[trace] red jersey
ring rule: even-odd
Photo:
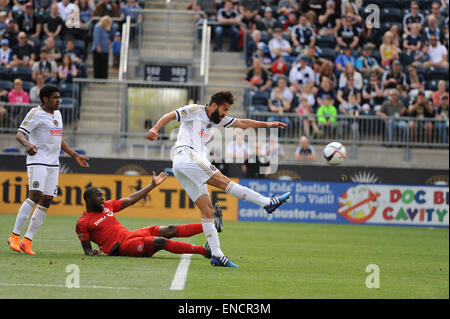
[[[115,218],[114,213],[120,210],[122,204],[120,200],[112,200],[104,202],[104,209],[101,213],[95,212],[84,212],[77,222],[76,227],[76,233],[81,241],[93,241],[100,247],[102,251],[108,254],[116,242],[121,243],[124,238],[128,236],[130,232],[119,223]]]

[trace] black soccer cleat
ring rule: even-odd
[[[207,241],[206,244],[203,246],[208,253],[208,254],[203,257],[210,259],[212,256],[211,250],[209,245]]]
[[[214,206],[214,221],[215,227],[218,233],[222,232],[224,228],[223,224],[222,215],[222,211],[220,206],[216,203]]]

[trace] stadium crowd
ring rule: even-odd
[[[112,52],[114,57],[113,68],[118,68],[120,48],[120,35],[121,25],[125,20],[127,16],[131,16],[131,23],[139,22],[142,18],[139,14],[130,10],[142,8],[143,0],[140,4],[137,0],[4,0],[0,0],[0,102],[13,103],[40,103],[39,96],[39,91],[46,82],[60,86],[62,97],[67,98],[68,103],[78,103],[70,100],[73,96],[73,90],[79,89],[72,79],[76,77],[87,77],[86,59],[88,54],[93,53],[94,78],[107,78],[109,68],[109,53]],[[0,121],[13,110],[11,106],[0,106]]]
[[[253,87],[246,92],[244,100],[250,114],[261,111],[274,113],[267,120],[279,120],[289,124],[293,114],[303,115],[302,125],[304,136],[340,136],[350,130],[358,139],[360,130],[358,121],[340,120],[337,115],[344,114],[351,118],[367,115],[382,117],[401,116],[442,119],[421,124],[427,142],[433,136],[448,144],[448,73],[449,59],[448,0],[389,0],[385,1],[369,0],[194,0],[187,7],[200,13],[196,16],[200,24],[204,19],[215,22],[215,51],[221,51],[224,35],[230,38],[229,51],[244,50],[248,69],[243,82]],[[418,127],[415,121],[396,120],[391,118],[385,124],[388,141],[392,141],[394,132],[399,131],[398,137],[404,141],[409,128],[410,140],[414,140]],[[378,21],[370,16],[373,12],[367,4],[378,4],[380,25],[373,25]]]

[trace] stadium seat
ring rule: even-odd
[[[391,22],[402,23],[403,19],[401,10],[397,8],[385,8],[381,10],[381,22]]]
[[[9,148],[5,148],[1,151],[4,153],[20,153],[20,150],[17,148],[11,147]]]
[[[13,86],[13,83],[10,81],[6,81],[0,80],[0,89],[4,89],[8,91],[12,90]]]
[[[32,81],[32,72],[31,68],[22,66],[17,66],[19,67],[14,67],[10,68],[9,74],[11,81],[13,81],[17,78],[19,78],[23,81]]]
[[[74,84],[72,83],[63,83],[59,85],[60,90],[61,94],[61,97],[67,97],[72,98],[73,96]]]
[[[383,4],[379,7],[382,8],[395,8],[400,9],[402,6],[402,1],[404,0],[383,0],[381,3]]]
[[[363,3],[362,7],[364,8],[371,4],[374,4],[380,6],[378,7],[382,7],[383,5],[383,0],[363,0]]]
[[[76,100],[70,97],[62,97],[60,102],[61,106],[60,110],[63,118],[63,121],[65,124],[70,123],[76,118],[77,107],[77,103]]]
[[[264,91],[255,91],[251,98],[251,105],[250,107],[251,111],[268,111],[269,103],[269,98],[270,96],[268,92]]]
[[[318,52],[320,58],[323,58],[328,60],[334,63],[336,56],[336,52],[334,49],[328,48],[324,48],[319,51],[321,52]]]
[[[403,26],[402,23],[396,22],[382,22],[380,26],[381,34],[383,34],[390,30],[390,29],[395,23],[398,27],[400,32],[403,30]]]
[[[3,66],[0,66],[0,80],[3,80],[8,81],[9,79],[9,69]]]
[[[23,90],[27,92],[28,93],[29,93],[32,87],[36,84],[30,81],[23,81],[22,86]]]
[[[401,9],[403,10],[407,9],[409,10],[411,6],[411,2],[415,0],[402,0],[401,3]]]
[[[426,81],[426,85],[425,88],[426,90],[435,91],[438,89],[438,84],[439,80],[432,80],[430,81]]]
[[[448,81],[449,68],[439,67],[431,67],[427,69],[426,70],[426,77],[427,81],[429,81],[438,80],[436,81],[443,80]]]
[[[334,49],[336,46],[336,38],[331,35],[317,35],[316,38],[316,46],[320,48],[329,48]]]
[[[86,155],[86,151],[82,149],[74,149],[74,151],[81,155]]]

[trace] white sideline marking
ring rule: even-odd
[[[0,286],[17,286],[38,287],[44,287],[63,288],[67,288],[66,285],[50,284],[33,284],[13,283],[0,283]],[[80,286],[80,288],[95,289],[107,289],[128,290],[133,290],[148,289],[152,289],[150,288],[146,288],[126,287],[118,287],[98,286]]]
[[[185,285],[186,280],[192,255],[193,254],[182,254],[180,260],[179,264],[177,268],[176,272],[171,285],[170,290],[183,290]]]

